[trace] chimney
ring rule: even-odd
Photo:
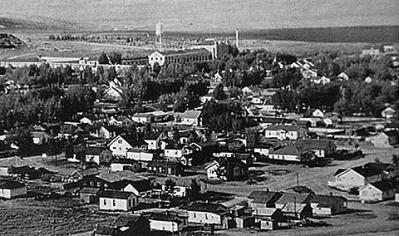
[[[269,188],[267,188],[266,191],[269,192]]]

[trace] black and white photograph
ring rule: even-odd
[[[399,236],[399,0],[0,0],[0,236],[320,236]]]

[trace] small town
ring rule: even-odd
[[[179,37],[167,31],[164,22],[160,21],[152,26],[153,30],[132,37],[115,33],[41,31],[43,45],[81,44],[95,45],[102,49],[108,47],[125,47],[122,51],[98,50],[95,55],[81,51],[75,54],[48,53],[44,50],[25,53],[36,44],[18,31],[0,33],[0,53],[12,55],[21,50],[20,55],[0,59],[0,235],[72,235],[76,236],[187,235],[396,235],[399,231],[399,45],[395,43],[367,43],[358,51],[326,50],[315,53],[293,53],[269,51],[267,46],[251,49],[239,28],[226,34],[208,37],[189,34]]]

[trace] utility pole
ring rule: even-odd
[[[297,179],[296,177],[297,181],[297,186],[299,186],[299,174],[300,173],[296,172],[296,175]]]

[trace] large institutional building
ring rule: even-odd
[[[221,58],[228,54],[228,45],[223,43],[218,42],[215,40],[207,40],[200,44],[188,46],[185,50],[176,50],[160,51],[156,51],[148,56],[148,60],[149,64],[153,67],[155,63],[158,63],[160,66],[172,64],[182,64],[200,62],[204,62],[212,60]]]

